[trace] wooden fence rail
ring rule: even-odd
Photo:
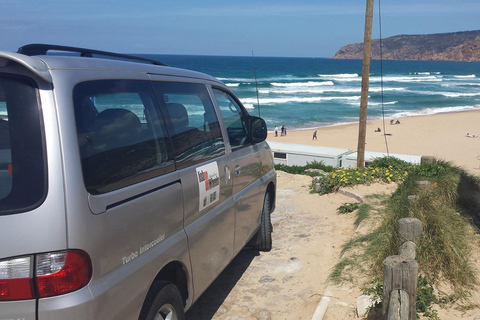
[[[400,254],[387,257],[384,261],[384,281],[383,304],[383,314],[386,320],[415,320],[416,316],[416,305],[418,272],[418,264],[415,258],[416,243],[420,237],[422,232],[422,224],[420,220],[415,218],[404,218],[399,220],[399,233],[402,244],[400,248]]]

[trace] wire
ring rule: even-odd
[[[389,151],[386,131],[385,120],[384,98],[384,92],[383,71],[383,49],[382,36],[382,32],[381,5],[381,0],[378,0],[379,16],[379,39],[380,61],[380,75],[381,93],[381,97],[382,117],[383,127],[384,137],[387,155],[388,158],[389,156]]]

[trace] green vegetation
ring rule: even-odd
[[[312,176],[316,176],[319,174],[318,173],[306,171],[309,169],[314,169],[321,170],[325,172],[331,172],[335,170],[335,167],[330,166],[326,165],[321,162],[313,161],[315,162],[309,163],[308,162],[306,166],[289,166],[277,164],[275,165],[275,169],[281,171],[282,171],[293,174],[303,174]]]
[[[354,211],[359,208],[360,204],[361,203],[356,202],[354,203],[347,203],[337,208],[337,211],[340,213],[350,213]]]
[[[358,227],[362,221],[363,221],[369,217],[370,210],[372,209],[372,206],[368,204],[363,204],[359,206],[359,209],[357,213],[357,218],[354,223],[354,225]]]
[[[390,157],[389,158],[385,157],[374,160],[368,167],[361,169],[355,167],[338,169],[322,177],[317,181],[319,193],[325,194],[337,191],[339,188],[344,187],[352,186],[360,184],[369,184],[376,181],[393,182],[400,182],[404,180],[408,173],[407,169],[409,166],[407,162]]]
[[[422,237],[417,245],[417,260],[422,272],[434,281],[444,279],[451,283],[455,287],[465,288],[477,283],[477,276],[470,260],[471,254],[476,242],[474,230],[465,216],[461,215],[462,211],[458,202],[459,198],[458,189],[463,179],[472,181],[476,178],[467,176],[462,170],[445,162],[437,162],[435,163],[412,167],[407,178],[392,195],[386,206],[382,224],[374,233],[376,234],[375,240],[370,243],[367,252],[372,260],[374,273],[379,273],[383,271],[382,261],[388,256],[397,254],[400,245],[398,231],[398,220],[405,217],[411,217],[418,218],[423,223],[423,232]],[[416,201],[409,200],[410,195],[416,195]]]
[[[319,177],[317,182],[319,193],[324,194],[335,192],[341,187],[346,187],[361,184],[368,184],[376,181],[393,182],[399,182],[403,181],[408,173],[407,169],[411,167],[407,162],[391,157],[382,157],[374,160],[368,167],[361,169],[354,167],[337,169],[331,166],[324,165],[322,162],[317,162],[309,163],[305,166],[297,166],[275,165],[275,169],[293,174],[302,174]],[[311,169],[323,170],[326,174],[322,175],[315,171],[307,171]]]
[[[425,318],[433,320],[440,320],[437,313],[433,308],[434,304],[446,305],[446,303],[442,303],[441,299],[452,301],[452,296],[444,296],[440,297],[436,295],[432,282],[426,277],[419,275],[417,285],[417,304],[416,308],[417,312],[423,314]],[[378,309],[382,308],[383,288],[383,281],[378,277],[373,278],[368,284],[368,286],[362,288],[363,294],[369,295],[374,302],[372,309]]]
[[[383,267],[383,260],[391,255],[398,255],[401,244],[398,227],[398,220],[407,217],[414,217],[422,221],[423,231],[421,238],[417,243],[416,258],[419,264],[420,273],[417,296],[417,311],[429,319],[438,319],[438,316],[432,308],[433,304],[443,305],[457,301],[461,302],[463,310],[474,307],[468,300],[469,292],[478,282],[478,276],[471,259],[473,250],[478,243],[475,226],[470,223],[479,218],[475,209],[479,200],[475,198],[480,192],[479,179],[448,163],[443,161],[413,166],[394,160],[381,158],[366,169],[355,169],[335,170],[324,177],[322,193],[332,192],[343,186],[380,181],[388,182],[396,180],[399,184],[397,190],[385,201],[378,198],[375,204],[370,203],[374,198],[359,206],[356,224],[370,218],[373,209],[377,214],[370,220],[379,224],[372,232],[354,238],[343,246],[344,257],[332,271],[329,279],[337,284],[347,281],[355,282],[357,273],[369,274],[372,280],[365,292],[374,292],[382,289]],[[448,283],[455,293],[448,297],[435,292],[434,287],[441,282]],[[382,293],[375,292],[380,297]]]

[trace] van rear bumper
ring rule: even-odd
[[[1,311],[0,320],[11,320],[9,319],[15,320],[19,319],[26,320],[36,320],[36,316],[35,312],[36,308],[36,300],[24,300],[22,301],[16,301],[0,302],[0,309]]]
[[[74,320],[94,320],[94,300],[90,291],[87,286],[75,292],[63,295],[43,299],[39,299],[38,306],[38,320],[59,320],[63,319]]]

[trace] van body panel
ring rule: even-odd
[[[219,198],[217,202],[199,211],[199,207],[204,200],[200,194],[201,189],[205,188],[205,183],[200,182],[198,176],[199,172],[205,172],[205,164],[200,164],[194,168],[187,168],[180,171],[181,179],[184,192],[185,206],[185,230],[187,234],[192,267],[192,273],[194,285],[194,300],[198,297],[233,258],[233,248],[235,219],[234,202],[232,196],[232,186],[230,180],[225,178],[226,171],[225,167],[228,166],[228,156],[222,156],[209,163],[219,175]],[[208,172],[210,178],[213,173]]]
[[[94,308],[97,319],[137,319],[148,290],[159,271],[169,262],[174,261],[180,262],[184,267],[186,272],[190,273],[190,261],[187,248],[188,247],[187,240],[184,230],[180,230],[162,241],[158,245],[154,245],[161,239],[155,239],[151,242],[143,246],[138,252],[138,256],[132,259],[125,265],[112,271],[93,283],[89,287],[94,298]],[[119,300],[125,303],[121,305],[117,305]]]
[[[262,169],[259,148],[255,145],[251,145],[233,151],[231,155],[231,165],[234,169],[233,180],[234,185],[233,190],[236,211],[235,232],[235,239],[234,252],[237,253],[241,250],[259,227],[260,223],[260,217],[263,205],[263,200],[266,188],[260,180],[263,174]]]
[[[36,300],[26,300],[22,301],[18,301],[0,302],[0,319],[8,319],[8,320],[12,319],[37,320],[36,315]]]
[[[98,319],[115,319],[122,318],[135,306],[138,313],[147,290],[162,267],[171,261],[179,261],[188,268],[190,264],[187,248],[186,234],[183,229],[183,202],[182,185],[178,182],[117,205],[98,215],[94,215],[88,212],[76,212],[72,209],[68,225],[70,245],[88,252],[92,260],[94,273],[90,287],[95,301],[95,315],[103,315]],[[132,303],[118,305],[118,300],[131,302]],[[172,179],[166,176],[167,181]]]
[[[23,55],[17,53],[7,52],[0,52],[0,67],[7,67],[9,63],[13,61],[19,64],[25,68],[29,70],[29,72],[33,73],[37,76],[48,82],[52,82],[51,76],[46,64],[42,60],[35,57],[31,57]]]
[[[97,319],[94,313],[94,305],[92,295],[88,287],[86,287],[70,294],[67,294],[50,298],[39,299],[38,304],[38,320],[82,319],[88,320]]]

